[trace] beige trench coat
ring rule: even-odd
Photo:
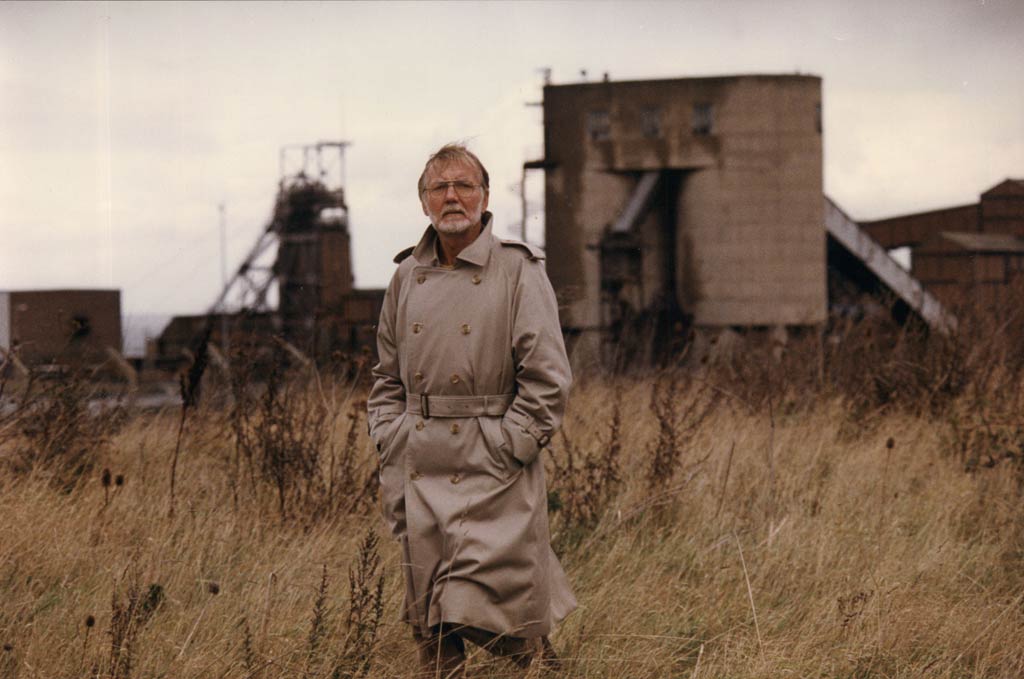
[[[500,240],[491,234],[490,214],[485,212],[483,233],[458,255],[454,269],[438,266],[436,232],[430,226],[417,246],[397,255],[399,266],[388,287],[378,327],[379,362],[374,368],[375,382],[368,401],[370,435],[380,454],[382,503],[385,520],[402,545],[406,588],[405,617],[422,633],[441,622],[473,626],[496,633],[520,637],[542,636],[577,606],[563,570],[550,548],[544,468],[537,454],[561,423],[571,379],[553,292],[544,267],[542,250],[521,243]]]

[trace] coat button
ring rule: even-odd
[[[469,324],[462,324],[461,327],[461,333],[465,335],[466,335],[470,334],[471,330],[471,328]]]
[[[462,478],[460,474],[456,473],[457,474],[453,474],[450,478],[450,482],[453,484],[458,484],[461,480]]]
[[[481,280],[482,280],[479,274],[474,274],[472,278],[472,282],[476,285],[480,284]]]
[[[450,378],[450,381],[453,385],[457,384],[461,381],[460,377],[456,374],[452,374]]]
[[[414,374],[414,378],[416,381],[420,381],[424,378],[422,372],[418,371]]]
[[[414,322],[413,325],[413,333],[416,334],[420,333],[423,327],[423,324],[419,322]]]
[[[452,434],[458,434],[460,430],[460,427],[458,423],[454,423],[450,425],[450,430]]]
[[[415,481],[420,479],[422,475],[417,471],[412,471],[409,476],[410,480],[411,480]]]
[[[424,422],[422,421],[417,421],[415,425],[415,429],[418,430],[423,430],[425,426]]]
[[[417,281],[419,284],[423,284],[426,280],[426,276],[421,274],[417,277]]]

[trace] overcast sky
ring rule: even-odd
[[[513,234],[519,219],[518,179],[523,160],[542,155],[541,112],[524,104],[541,100],[541,67],[550,67],[554,84],[601,78],[634,79],[753,73],[811,73],[824,77],[825,191],[856,219],[867,219],[976,201],[978,194],[1007,176],[1024,178],[1024,2],[1014,0],[794,2],[348,3],[74,3],[0,2],[0,288],[120,287],[125,312],[200,313],[220,290],[218,204],[225,202],[230,267],[234,269],[268,222],[279,174],[278,149],[287,144],[349,139],[346,173],[357,286],[385,286],[394,252],[414,243],[425,225],[413,187],[427,155],[447,140],[466,139],[489,167],[497,230]]]

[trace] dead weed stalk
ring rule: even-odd
[[[136,576],[132,569],[123,601],[115,588],[111,602],[111,616],[109,632],[111,640],[106,676],[110,679],[127,679],[131,676],[133,660],[139,634],[160,607],[164,599],[164,590],[160,584],[151,584],[143,595]]]
[[[568,433],[566,427],[562,428],[563,454],[552,456],[553,470],[552,488],[549,494],[549,508],[559,515],[559,534],[562,538],[571,540],[597,524],[606,508],[620,488],[621,482],[620,458],[622,451],[622,394],[618,391],[612,402],[608,433],[599,439],[596,450],[584,451]]]
[[[668,377],[656,381],[651,389],[650,405],[657,421],[657,436],[649,447],[651,461],[647,472],[647,484],[649,491],[656,492],[669,486],[678,468],[685,450],[691,443],[706,419],[715,409],[722,397],[722,392],[709,386],[703,382],[694,382],[684,389],[682,384],[683,376],[682,371],[673,371]]]
[[[172,457],[169,478],[169,496],[168,517],[173,517],[175,509],[175,498],[177,466],[188,413],[198,405],[203,375],[207,367],[209,355],[208,350],[210,337],[212,332],[212,322],[208,322],[195,350],[192,362],[188,370],[179,376],[179,381],[181,400],[180,414],[174,451]]]

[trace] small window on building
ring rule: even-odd
[[[662,136],[661,123],[661,110],[657,107],[646,107],[641,110],[640,119],[640,123],[642,134],[645,138],[658,138]]]
[[[823,130],[822,105],[819,101],[816,105],[816,129],[817,133],[821,134]]]
[[[713,128],[712,104],[708,103],[696,103],[693,108],[692,130],[694,134],[701,135],[711,135]]]
[[[610,114],[606,111],[592,111],[587,114],[587,132],[588,138],[592,141],[601,141],[610,139]]]
[[[80,340],[89,336],[91,332],[91,326],[90,319],[84,315],[76,315],[71,319],[70,328],[70,340]]]

